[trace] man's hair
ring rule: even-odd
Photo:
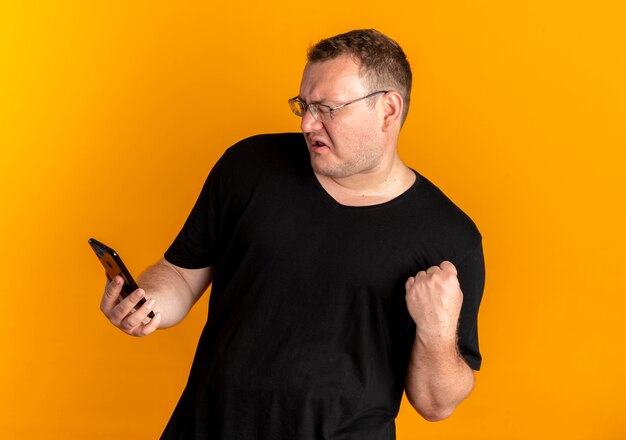
[[[392,89],[400,93],[404,101],[404,105],[402,117],[402,123],[406,118],[409,106],[412,81],[412,75],[409,63],[403,50],[395,41],[375,29],[364,29],[362,30],[355,30],[322,40],[308,50],[307,58],[310,63],[327,61],[345,55],[350,56],[359,63],[361,72],[367,84],[372,88],[371,92]]]

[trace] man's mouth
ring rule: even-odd
[[[324,147],[328,147],[328,143],[327,145],[324,141],[318,140],[312,140],[311,143],[311,147],[315,149],[324,148]]]
[[[330,146],[326,141],[326,140],[320,137],[315,136],[311,136],[308,140],[310,151],[316,153],[322,153],[327,151],[330,150]]]

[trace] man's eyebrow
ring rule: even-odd
[[[319,104],[324,105],[330,107],[329,105],[324,103],[324,101],[328,101],[324,98],[318,100],[312,101],[309,103],[307,104]],[[299,95],[296,97],[301,101],[306,103],[306,100]]]

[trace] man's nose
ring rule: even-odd
[[[319,131],[323,126],[322,122],[315,119],[310,109],[311,108],[307,108],[302,117],[301,122],[301,129],[303,133],[315,131]]]

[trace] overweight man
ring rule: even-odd
[[[356,30],[320,41],[309,49],[298,95],[288,101],[292,112],[301,118],[301,133],[269,134],[248,138],[227,149],[212,170],[184,226],[160,261],[145,271],[138,280],[140,288],[122,300],[119,276],[107,284],[100,309],[116,327],[133,336],[144,336],[179,323],[212,284],[207,321],[200,338],[187,385],[161,439],[394,440],[395,420],[404,391],[417,412],[430,421],[445,419],[470,393],[482,359],[478,348],[477,317],[484,284],[484,264],[480,234],[473,222],[425,177],[403,163],[398,153],[399,134],[409,108],[412,76],[407,57],[396,42],[375,30]],[[145,296],[146,303],[135,310],[136,303]]]

